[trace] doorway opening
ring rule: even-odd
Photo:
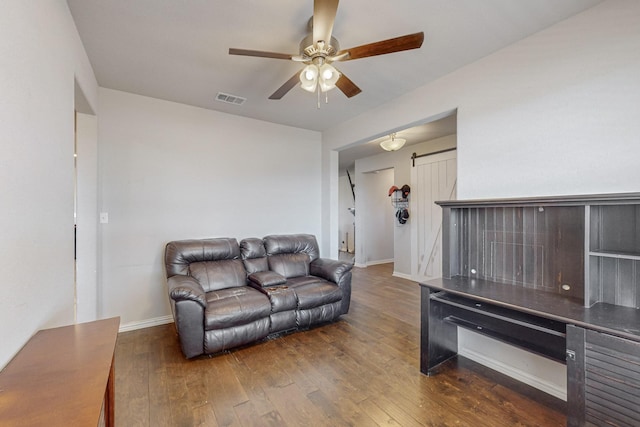
[[[359,190],[358,194],[362,196],[357,202],[357,211],[362,211],[362,215],[356,218],[356,227],[360,230],[356,248],[355,264],[359,266],[366,266],[394,262],[394,218],[395,210],[391,203],[391,199],[388,195],[390,189],[394,184],[396,179],[394,167],[363,172],[359,174]]]
[[[355,227],[355,217],[356,213],[355,206],[355,185],[352,177],[355,171],[347,169],[339,173],[339,221],[338,230],[340,246],[338,252],[339,260],[351,263],[355,262],[355,242],[356,238]]]
[[[409,197],[408,218],[403,222],[399,222],[396,217],[397,209],[393,207],[389,191],[392,186],[400,188],[406,184],[412,186],[413,155],[423,155],[457,148],[457,110],[452,110],[403,128],[392,129],[387,133],[374,136],[370,140],[347,147],[339,152],[339,169],[346,182],[346,175],[343,171],[349,170],[355,189],[355,201],[352,201],[355,208],[354,224],[357,236],[353,245],[355,249],[355,265],[360,267],[385,262],[394,262],[394,276],[414,280],[414,253],[416,245],[413,240],[414,224],[425,211],[418,209],[420,194],[414,193],[413,188]],[[373,201],[378,197],[384,197],[385,211],[392,229],[391,250],[385,256],[375,244],[379,244],[382,227],[369,226],[369,224],[379,224],[381,209],[372,209]],[[339,211],[340,221],[338,242],[342,243],[346,236],[345,231],[350,223],[344,213],[350,215],[344,194],[349,189],[348,185],[342,185],[342,180],[339,189]],[[397,151],[384,151],[380,146],[380,142],[388,138],[392,132],[399,138],[406,139],[406,145]],[[382,171],[392,171],[393,178],[387,182],[386,188],[374,189],[372,184],[375,180],[372,176],[387,172]],[[348,249],[352,249],[351,242]]]

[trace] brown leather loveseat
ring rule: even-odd
[[[174,241],[167,244],[165,250],[165,264],[169,296],[182,351],[187,358],[205,354],[213,354],[262,339],[270,335],[292,330],[303,329],[334,320],[349,310],[351,291],[351,264],[319,257],[317,241],[313,235],[300,234],[296,235],[273,235],[260,239],[254,238],[244,239],[239,244],[235,238],[221,238]]]

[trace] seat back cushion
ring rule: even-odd
[[[192,276],[197,280],[206,292],[214,290],[246,285],[247,274],[240,257],[240,250],[236,238],[214,238],[212,239],[199,239],[176,241],[168,243],[165,249],[165,265],[167,277],[179,274]]]
[[[277,273],[287,278],[291,278],[309,275],[310,256],[305,253],[286,253],[284,254],[272,255],[268,257],[269,270]]]
[[[268,256],[283,254],[292,254],[303,253],[308,255],[310,262],[312,262],[319,258],[319,250],[317,241],[314,235],[306,234],[295,234],[293,235],[274,235],[266,236],[263,240],[267,255]]]
[[[233,260],[213,261],[198,262],[190,264],[190,275],[198,281],[206,292],[247,285],[247,276],[242,261],[238,259]]]
[[[240,247],[241,257],[248,274],[266,271],[269,269],[267,260],[266,251],[262,239],[254,238],[248,238],[242,240],[240,243]]]

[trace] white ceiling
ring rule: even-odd
[[[67,0],[69,6],[100,86],[296,127],[319,131],[363,113],[542,29],[597,4],[600,0],[398,0],[391,1],[343,0],[339,5],[333,33],[343,49],[421,31],[425,32],[425,41],[420,49],[361,59],[334,64],[364,91],[349,100],[337,89],[329,92],[329,102],[317,109],[316,96],[296,87],[280,100],[267,100],[269,96],[302,67],[300,63],[284,60],[228,55],[230,47],[297,54],[299,41],[306,35],[306,25],[313,12],[313,0],[240,0],[230,1],[208,0]],[[248,98],[244,105],[230,105],[214,100],[218,91]],[[377,144],[365,144],[369,147],[355,148],[357,156],[373,153]],[[425,142],[425,136],[416,136],[415,142]],[[349,156],[345,150],[340,157]]]
[[[396,131],[396,137],[406,139],[405,147],[450,135],[455,134],[457,130],[457,116],[455,113],[446,117],[427,123],[402,130]],[[386,152],[378,145],[384,140],[389,139],[389,135],[385,135],[362,144],[347,148],[339,152],[339,171],[341,175],[346,173],[346,169],[353,169],[355,160]]]

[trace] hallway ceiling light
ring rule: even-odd
[[[385,140],[380,143],[381,148],[382,148],[387,151],[396,151],[400,149],[405,145],[406,139],[400,138],[396,138],[396,135],[397,134],[393,133],[390,135],[390,139]]]

